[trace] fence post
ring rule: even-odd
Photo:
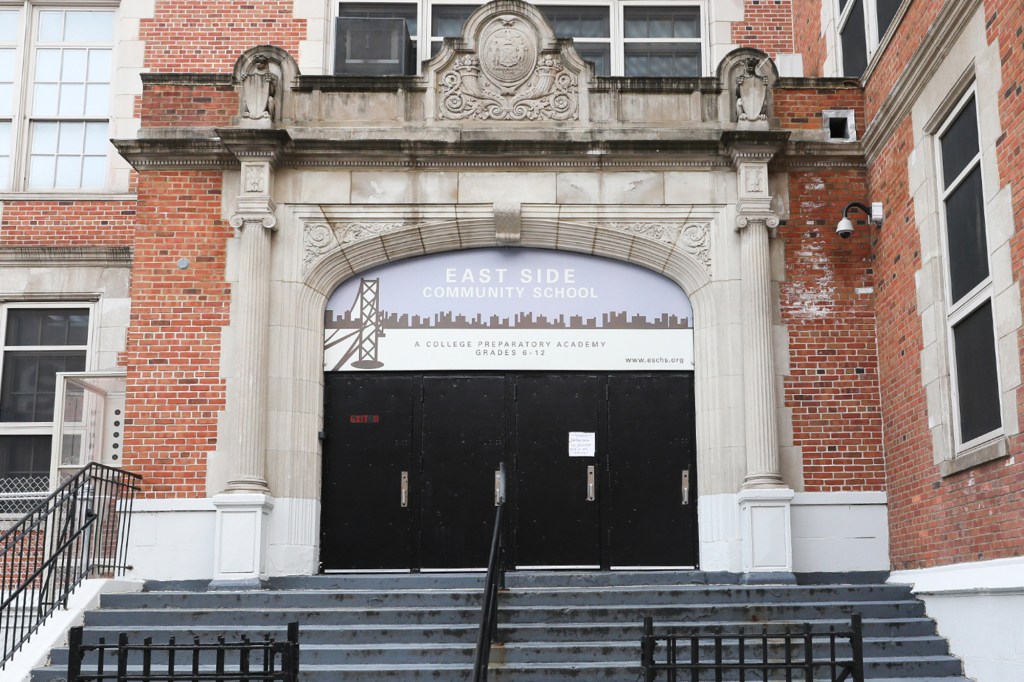
[[[299,671],[299,660],[300,656],[299,639],[299,622],[290,622],[287,627],[287,639],[290,645],[289,648],[290,652],[289,656],[288,667],[291,682],[297,682]]]
[[[853,674],[854,682],[864,682],[864,666],[863,635],[862,616],[858,613],[853,613],[851,617],[851,632],[850,639],[853,656]]]
[[[80,625],[70,628],[68,646],[69,646],[68,661],[67,682],[78,682],[78,678],[80,674],[82,658],[85,653],[81,650],[83,638],[83,629]]]
[[[128,634],[123,632],[119,634],[117,654],[118,663],[117,676],[118,682],[127,682],[128,654]]]
[[[641,641],[641,663],[644,674],[645,682],[654,682],[656,673],[653,668],[654,664],[654,646],[653,619],[650,615],[643,618],[643,629]]]

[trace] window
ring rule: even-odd
[[[838,26],[842,56],[842,72],[844,76],[861,77],[867,68],[870,58],[874,53],[893,22],[903,0],[838,0],[839,15]]]
[[[28,3],[25,9],[0,9],[0,189],[38,191],[95,190],[104,188],[107,167],[114,31],[114,11],[110,9],[62,8],[48,5],[37,8]]]
[[[986,441],[1001,430],[1000,394],[993,308],[993,287],[990,273],[983,188],[981,176],[981,158],[976,100],[972,89],[960,102],[938,133],[940,192],[944,225],[948,304],[947,323],[951,348],[951,365],[956,411],[954,422],[957,444],[962,449]]]
[[[594,63],[596,75],[655,76],[695,77],[704,74],[702,16],[699,2],[682,2],[637,4],[628,0],[580,3],[534,2],[544,14],[557,36],[573,38],[576,50],[584,59]],[[440,50],[444,37],[460,37],[466,20],[482,3],[451,0],[445,2],[394,0],[380,0],[376,2],[340,2],[339,17],[405,18],[417,50],[418,61],[428,59]]]
[[[90,311],[85,307],[10,304],[0,308],[0,390],[0,500],[13,494],[47,490],[50,470],[52,425],[57,372],[84,371],[87,357]],[[9,499],[0,506],[0,512],[14,512]]]

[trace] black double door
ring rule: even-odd
[[[429,374],[415,375],[328,373],[325,377],[321,558],[324,570],[480,568],[486,565],[495,508],[496,472],[504,462],[513,560],[517,566],[574,567],[696,566],[696,491],[692,373]]]

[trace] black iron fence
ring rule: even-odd
[[[172,636],[167,644],[155,644],[148,636],[142,643],[130,644],[126,633],[120,633],[117,643],[107,643],[101,637],[97,644],[83,645],[83,627],[73,627],[69,634],[69,656],[66,682],[202,682],[297,682],[299,670],[299,626],[297,622],[288,623],[286,641],[277,641],[268,634],[261,641],[252,641],[244,634],[239,642],[226,642],[224,636],[219,636],[215,643],[201,643],[197,636],[192,643],[179,643]]]
[[[64,482],[0,537],[0,665],[1,669],[57,608],[66,607],[70,594],[89,575],[119,575],[126,571],[125,557],[132,505],[140,476],[92,462]]]
[[[645,682],[661,679],[670,682],[719,682],[726,680],[744,682],[783,680],[787,682],[864,682],[863,632],[861,615],[853,613],[849,629],[838,631],[832,626],[826,631],[814,630],[810,624],[794,625],[770,624],[727,632],[720,628],[693,626],[674,628],[671,634],[655,635],[652,617],[645,617],[641,642],[641,664]]]

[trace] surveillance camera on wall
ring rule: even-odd
[[[852,235],[854,230],[852,222],[844,216],[839,222],[836,229],[836,233],[843,239],[847,239]]]

